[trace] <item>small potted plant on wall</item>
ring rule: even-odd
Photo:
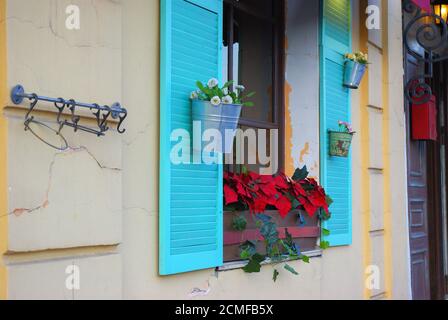
[[[339,121],[339,131],[335,131],[329,130],[329,152],[330,156],[343,157],[348,157],[350,147],[353,136],[355,133],[353,130],[351,125],[347,122]]]
[[[190,98],[192,101],[192,118],[193,122],[197,121],[201,122],[202,130],[215,129],[220,131],[222,139],[223,153],[228,153],[232,152],[233,140],[240,116],[242,107],[244,106],[251,107],[253,103],[245,100],[255,95],[255,91],[244,95],[245,87],[241,85],[236,85],[233,91],[230,88],[234,81],[229,81],[220,88],[218,79],[212,78],[204,85],[199,81],[197,81],[197,90],[191,93]]]
[[[344,86],[351,89],[358,89],[362,79],[365,73],[367,66],[369,63],[367,54],[360,52],[354,53],[349,53],[345,55],[345,67],[344,82]]]

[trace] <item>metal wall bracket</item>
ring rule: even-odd
[[[432,93],[431,85],[426,82],[433,77],[433,64],[441,61],[448,60],[448,54],[441,55],[440,51],[448,46],[448,33],[446,21],[436,14],[423,12],[421,8],[415,4],[412,0],[405,0],[403,3],[403,11],[412,15],[411,19],[404,28],[403,39],[406,52],[413,56],[423,68],[421,74],[409,79],[405,87],[405,96],[408,101],[414,104],[421,104],[426,103],[431,99]],[[412,44],[418,44],[419,48],[417,48]]]

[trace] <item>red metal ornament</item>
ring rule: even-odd
[[[436,99],[433,94],[428,102],[421,104],[412,104],[411,114],[411,118],[412,140],[428,140],[437,141],[437,118]]]

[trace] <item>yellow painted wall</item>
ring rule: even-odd
[[[385,263],[385,290],[387,298],[392,298],[392,256],[393,252],[392,247],[392,235],[391,206],[391,185],[390,181],[391,177],[390,162],[390,127],[389,88],[389,61],[388,57],[389,53],[389,49],[388,42],[385,42],[383,49],[383,88],[382,86],[383,94],[384,126],[383,127],[383,161],[384,165],[383,172],[385,177],[384,184],[384,220],[385,228],[384,241]],[[383,22],[383,39],[387,39],[389,26],[387,16],[387,10],[383,10],[382,18]],[[387,8],[387,1],[383,0],[382,3],[383,8]]]
[[[370,201],[370,186],[369,163],[370,156],[369,135],[370,131],[369,124],[369,116],[367,107],[369,98],[369,70],[368,68],[360,87],[360,125],[359,136],[361,140],[361,199],[362,221],[362,237],[363,257],[364,267],[367,268],[371,263],[371,244],[369,230],[370,232],[370,210],[371,206]],[[367,28],[360,28],[359,50],[368,53],[367,44],[368,39]],[[362,1],[359,8],[360,20],[361,22],[365,16],[364,11],[367,4],[367,1]],[[365,285],[364,290],[364,298],[367,299],[371,296],[371,292]]]
[[[379,268],[380,287],[372,289],[364,286],[364,299],[402,299],[409,298],[409,280],[406,200],[405,120],[403,109],[401,26],[400,18],[401,10],[399,2],[384,0],[377,3],[381,6],[381,39],[363,27],[366,18],[365,9],[368,4],[368,0],[361,0],[357,9],[359,22],[359,34],[354,35],[355,51],[359,50],[369,54],[370,65],[358,92],[359,106],[355,106],[359,113],[360,165],[358,172],[360,176],[360,208],[362,215],[362,246],[365,282],[371,278],[371,265]],[[375,176],[380,177],[381,185],[376,184]],[[392,202],[392,191],[394,195],[394,202]]]
[[[6,173],[7,165],[6,154],[7,126],[6,119],[3,114],[2,109],[6,105],[7,97],[7,73],[6,66],[7,62],[6,51],[6,23],[5,19],[6,13],[6,0],[0,0],[0,113],[0,192],[0,256],[7,250],[7,222],[8,216],[6,215],[7,211],[7,188]],[[0,299],[6,299],[7,295],[7,278],[6,269],[2,264],[2,259],[0,259]]]

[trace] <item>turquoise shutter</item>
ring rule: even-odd
[[[192,133],[191,107],[189,97],[190,92],[194,90],[196,81],[207,81],[210,77],[221,78],[222,16],[222,0],[161,0],[161,73],[160,136],[159,245],[159,274],[165,275],[221,266],[223,261],[222,165],[190,164],[173,165],[170,161],[170,151],[175,142],[170,141],[171,131],[177,129],[185,129]]]
[[[351,158],[329,157],[328,130],[338,130],[338,120],[350,122],[350,96],[349,89],[343,87],[344,61],[344,54],[351,51],[351,7],[350,0],[323,0],[321,7],[321,75],[320,122],[321,182],[334,201],[331,207],[332,218],[324,223],[324,227],[330,230],[330,235],[325,238],[332,246],[351,245],[352,231],[351,178]]]

